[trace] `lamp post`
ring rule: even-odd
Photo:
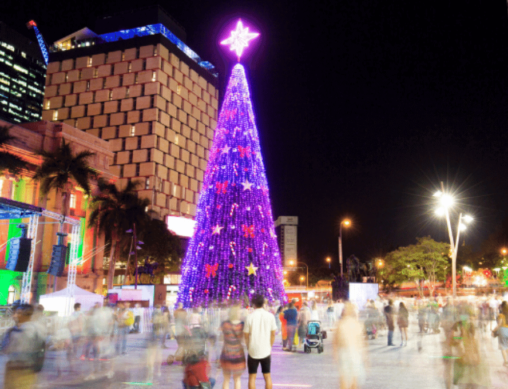
[[[126,231],[126,233],[132,233],[133,235],[133,239],[131,242],[131,252],[130,250],[129,255],[128,262],[130,259],[130,255],[134,255],[135,266],[135,289],[137,289],[138,275],[137,249],[138,251],[142,248],[138,246],[144,244],[143,242],[137,240],[136,225],[134,222],[133,227],[133,228]],[[135,248],[132,252],[132,247],[134,244]]]
[[[342,244],[342,227],[343,225],[347,227],[351,226],[351,221],[347,219],[345,219],[341,221],[339,230],[338,247],[339,255],[340,269],[341,279],[343,276],[343,263]]]
[[[470,216],[459,213],[457,228],[457,235],[454,241],[453,231],[450,218],[450,210],[455,202],[453,196],[445,192],[444,185],[441,181],[441,187],[442,191],[439,191],[434,194],[434,197],[438,198],[440,207],[436,210],[436,214],[440,216],[444,215],[446,218],[448,231],[449,235],[452,260],[452,293],[454,300],[456,297],[456,264],[459,244],[460,232],[465,230],[468,227],[462,222],[469,223],[474,219]]]
[[[307,272],[307,276],[306,281],[307,279],[306,285],[307,291],[308,289],[308,265],[305,263],[292,260],[290,260],[289,263],[290,266],[294,266],[299,264],[304,265],[306,266]],[[301,281],[303,281],[302,279]]]
[[[300,286],[304,280],[306,279],[304,278],[306,277],[302,276],[300,278]]]
[[[326,261],[329,265],[329,269],[331,269],[331,259],[332,258],[328,257],[327,256]]]

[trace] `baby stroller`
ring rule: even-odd
[[[311,353],[312,348],[317,348],[319,354],[324,351],[323,340],[327,335],[321,330],[321,326],[320,321],[309,321],[307,324],[307,333],[306,337],[304,341],[304,353]]]

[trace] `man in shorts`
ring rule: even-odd
[[[255,295],[252,300],[254,311],[247,317],[244,328],[244,333],[248,354],[249,389],[255,389],[255,383],[258,366],[261,365],[261,369],[265,380],[265,389],[272,389],[272,384],[270,371],[271,359],[271,352],[275,339],[277,327],[274,315],[263,309],[264,301],[263,295]]]

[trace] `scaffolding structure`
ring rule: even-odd
[[[28,204],[0,197],[0,219],[6,220],[15,219],[29,219],[27,238],[32,239],[29,264],[26,272],[24,272],[23,277],[20,302],[24,304],[29,304],[31,297],[31,291],[36,248],[37,242],[37,235],[39,220],[41,216],[55,220],[57,222],[71,225],[71,230],[70,239],[71,245],[69,263],[67,271],[67,294],[66,313],[68,316],[71,312],[71,302],[74,296],[76,282],[78,255],[78,244],[81,233],[81,224],[80,220],[68,217],[64,218],[61,214]]]

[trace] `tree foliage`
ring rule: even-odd
[[[447,271],[450,267],[448,256],[450,248],[448,243],[437,242],[428,237],[417,238],[417,244],[403,247],[389,253],[385,258],[385,267],[379,272],[381,277],[390,286],[400,285],[404,282],[411,281],[415,283],[420,295],[423,295],[422,283],[426,282],[432,295],[437,281],[444,281]]]
[[[6,144],[16,139],[14,136],[10,135],[10,127],[4,126],[0,126],[0,175],[3,175],[7,172],[16,175],[20,173],[22,169],[27,169],[27,162],[17,156],[12,154],[7,151]]]
[[[40,191],[42,195],[47,195],[53,188],[58,193],[62,193],[63,198],[62,205],[62,215],[66,217],[69,207],[70,193],[76,183],[85,193],[89,195],[91,191],[91,180],[97,178],[97,173],[88,165],[88,159],[96,154],[89,151],[82,151],[76,154],[72,150],[69,143],[62,139],[62,144],[54,151],[41,150],[38,154],[42,156],[43,160],[42,164],[36,169],[34,180],[41,182]]]
[[[151,219],[140,232],[139,236],[143,243],[141,246],[143,248],[138,251],[138,262],[140,258],[148,258],[153,261],[156,261],[159,265],[159,270],[164,269],[174,268],[180,261],[182,253],[180,239],[169,231],[166,224],[162,221],[157,219]]]
[[[110,244],[110,255],[107,285],[108,289],[112,289],[116,262],[120,255],[121,247],[129,247],[131,243],[132,235],[126,232],[136,224],[137,231],[142,235],[141,233],[150,220],[145,210],[150,203],[149,199],[142,199],[138,198],[136,189],[140,186],[140,181],[129,181],[123,190],[118,189],[115,184],[107,182],[99,179],[98,186],[99,193],[92,197],[90,207],[93,209],[89,220],[89,227],[97,227],[99,234],[104,235],[106,242]]]

